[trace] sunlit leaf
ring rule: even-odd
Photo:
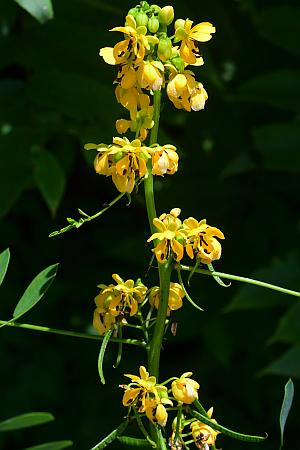
[[[50,286],[57,273],[58,264],[55,264],[48,267],[38,274],[26,289],[23,295],[17,305],[14,311],[13,316],[14,318],[18,318],[23,315],[39,302],[47,290]]]
[[[10,257],[10,253],[9,249],[7,249],[1,253],[0,256],[0,285],[2,284],[4,277],[5,277],[9,262]]]
[[[53,18],[54,14],[53,13],[52,1],[50,0],[15,0],[20,6],[30,14],[37,20],[42,24]]]
[[[281,409],[280,416],[280,431],[281,435],[280,446],[279,450],[281,450],[283,446],[283,438],[286,421],[290,411],[293,402],[294,392],[294,387],[293,383],[291,379],[289,379],[285,386],[285,391]]]
[[[52,214],[55,215],[65,190],[65,175],[58,161],[53,154],[42,149],[35,149],[33,153],[34,173],[35,180],[40,191]]]
[[[300,21],[300,8],[292,5],[280,5],[271,7],[260,12],[260,13],[257,17],[257,23],[260,34],[271,42],[288,51],[299,55],[300,51],[299,41],[300,43],[300,29],[299,25]]]
[[[69,447],[73,445],[73,442],[71,441],[66,440],[62,441],[58,441],[42,444],[30,447],[28,447],[25,449],[23,450],[61,450]]]
[[[53,415],[49,413],[35,412],[31,412],[33,413],[28,413],[19,415],[0,422],[0,431],[7,431],[30,427],[34,426],[48,422],[55,420],[54,419]]]

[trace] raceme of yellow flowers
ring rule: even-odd
[[[168,28],[174,20],[174,11],[172,6],[160,7],[156,5],[149,5],[146,1],[128,11],[124,26],[114,27],[111,31],[122,33],[123,37],[114,47],[105,47],[100,49],[100,55],[106,63],[117,66],[115,95],[117,100],[129,113],[129,119],[122,118],[116,121],[116,131],[122,135],[129,130],[135,134],[135,139],[131,141],[127,138],[113,137],[113,144],[86,144],[85,149],[96,149],[98,152],[94,165],[96,173],[111,177],[118,191],[132,193],[137,180],[142,179],[147,175],[147,160],[152,159],[152,175],[174,174],[178,168],[178,155],[174,146],[155,143],[149,146],[144,145],[148,132],[154,125],[151,97],[154,90],[165,90],[168,97],[177,109],[198,111],[204,108],[207,94],[202,84],[195,79],[195,75],[187,66],[200,66],[204,64],[199,47],[199,42],[205,42],[211,39],[216,28],[207,21],[194,25],[190,19],[176,19],[171,37],[168,33]]]
[[[139,376],[128,374],[124,375],[129,378],[132,382],[119,386],[125,390],[122,402],[125,407],[134,408],[137,414],[145,414],[149,421],[162,427],[166,426],[168,418],[168,413],[167,408],[174,405],[176,403],[182,406],[191,404],[198,399],[198,392],[200,385],[196,381],[191,378],[192,372],[186,372],[179,377],[174,377],[158,385],[154,376],[149,376],[149,374],[144,366],[140,366],[139,372]],[[173,432],[169,441],[169,445],[171,449],[183,448],[184,442],[181,436],[184,428],[189,424],[191,432],[184,435],[191,434],[197,447],[203,449],[205,444],[208,446],[215,444],[216,438],[219,433],[209,426],[193,418],[189,419],[182,413],[180,420],[180,448],[179,446],[178,437],[175,441],[175,434],[177,418],[172,423]],[[213,410],[211,407],[207,413],[207,417],[211,418]],[[171,388],[168,389],[166,385],[171,382]],[[213,418],[212,422],[217,423]]]

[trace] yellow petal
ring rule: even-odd
[[[115,50],[111,47],[103,47],[105,48],[101,48],[99,54],[104,60],[107,64],[114,65],[116,64],[116,60],[113,53],[114,51]]]

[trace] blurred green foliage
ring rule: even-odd
[[[1,252],[10,246],[11,262],[1,289],[1,320],[9,319],[22,291],[43,267],[60,262],[58,275],[42,303],[25,316],[24,322],[81,331],[90,330],[96,284],[109,283],[114,272],[125,278],[141,276],[146,285],[157,283],[155,270],[145,278],[151,247],[145,245],[148,234],[142,186],[129,207],[123,199],[101,218],[65,235],[49,239],[48,233],[65,225],[65,217],[76,217],[78,207],[93,214],[118,194],[110,181],[95,174],[92,167],[93,154],[82,151],[85,142],[110,143],[115,132],[114,121],[127,113],[115,102],[113,80],[116,72],[98,57],[99,48],[116,42],[119,37],[107,30],[123,23],[125,13],[135,2],[96,0],[53,0],[54,18],[42,24],[12,0],[3,0],[0,15],[0,214]],[[300,130],[299,4],[275,0],[215,0],[199,2],[175,0],[176,18],[188,17],[196,21],[212,21],[218,32],[203,49],[205,66],[198,69],[197,78],[203,82],[210,96],[204,112],[188,114],[174,109],[168,100],[164,100],[160,144],[175,143],[181,158],[179,174],[156,181],[157,207],[160,213],[181,206],[183,216],[206,217],[209,223],[222,229],[226,237],[223,247],[223,258],[215,266],[216,270],[254,277],[299,291],[299,162]],[[189,293],[205,309],[204,313],[197,312],[188,304],[173,317],[178,324],[176,337],[169,336],[164,350],[161,370],[164,378],[190,370],[200,382],[203,404],[215,406],[215,417],[224,425],[248,434],[268,432],[269,438],[262,448],[270,450],[278,448],[279,436],[278,420],[284,384],[290,375],[295,381],[295,401],[286,429],[285,439],[288,450],[298,450],[298,423],[300,363],[299,300],[276,292],[235,284],[226,290],[204,276],[194,275]],[[1,330],[0,359],[0,419],[35,410],[49,410],[55,414],[56,422],[46,427],[0,435],[0,450],[13,450],[54,439],[71,439],[76,449],[89,449],[119,424],[124,412],[120,403],[122,394],[117,387],[124,379],[122,373],[134,373],[139,365],[145,362],[142,350],[128,349],[122,365],[115,370],[116,347],[110,343],[105,362],[106,387],[101,386],[97,371],[98,344],[60,336],[50,336],[8,327]],[[231,442],[220,436],[219,447],[252,450],[259,445]]]

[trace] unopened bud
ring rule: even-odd
[[[159,18],[160,23],[167,26],[171,24],[174,19],[174,10],[172,6],[166,6],[162,8],[161,9],[158,16]]]
[[[182,58],[178,56],[175,56],[175,57],[171,59],[171,61],[174,66],[179,72],[183,72],[184,68],[185,68],[185,64]]]
[[[129,10],[127,15],[132,15],[134,18],[138,12],[138,10],[135,6],[134,8],[132,8]]]
[[[143,12],[139,12],[135,17],[136,22],[137,26],[143,26],[147,27],[148,20],[148,16],[144,13]]]
[[[183,19],[177,19],[175,22],[174,26],[175,30],[180,27],[183,28],[184,28],[185,22],[185,20]]]
[[[153,5],[152,4],[150,8],[151,10],[152,11],[158,13],[159,13],[161,9],[158,5],[154,4]]]
[[[160,24],[158,19],[154,16],[152,16],[148,21],[148,22],[147,26],[149,31],[152,33],[156,33],[158,31]]]
[[[158,55],[158,57],[164,62],[171,58],[172,52],[172,44],[171,40],[167,37],[163,38],[161,38],[158,45],[158,51],[157,49]]]

